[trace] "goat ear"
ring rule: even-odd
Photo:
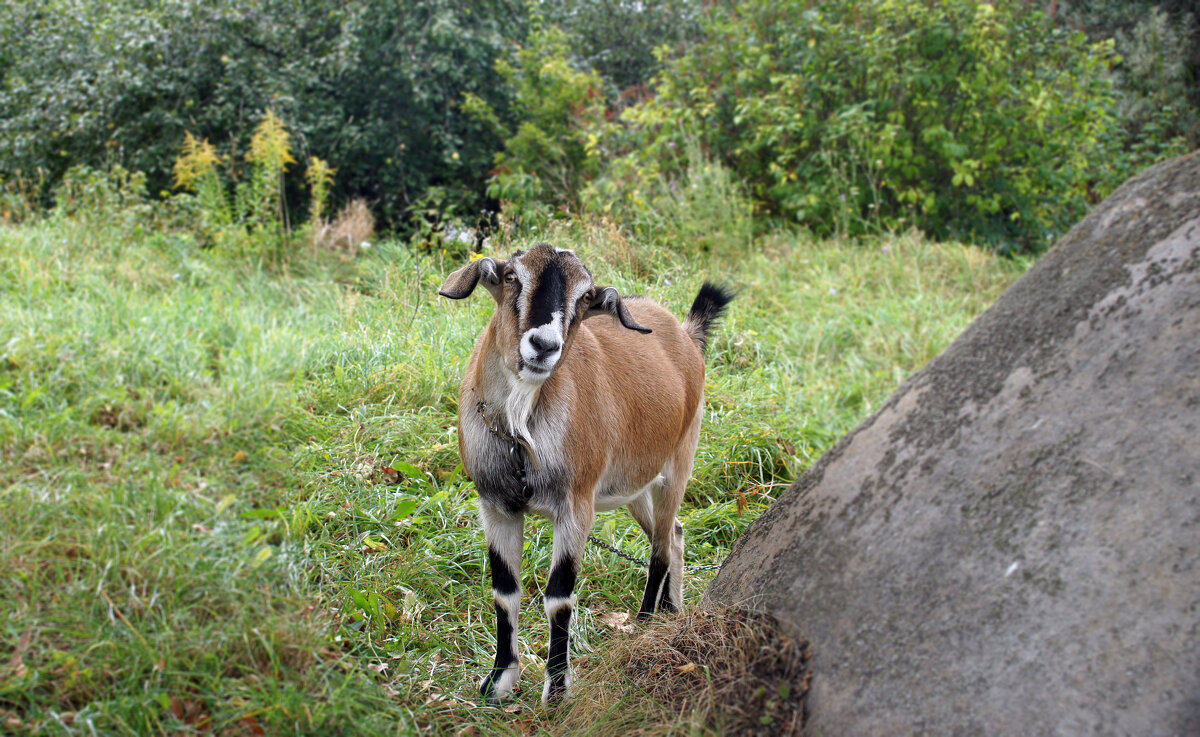
[[[472,262],[465,266],[451,273],[446,279],[439,291],[440,295],[453,299],[462,299],[468,297],[480,282],[491,293],[494,298],[498,297],[501,279],[505,262],[497,262],[490,258],[485,257]]]
[[[626,328],[649,334],[653,331],[637,323],[628,309],[618,291],[613,287],[593,287],[592,293],[589,300],[589,307],[584,315],[584,319],[604,314],[616,318]]]

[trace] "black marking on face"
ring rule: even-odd
[[[489,564],[491,571],[493,588],[496,593],[507,596],[518,592],[518,583],[509,565],[494,549],[489,546],[488,551]]]
[[[551,322],[553,312],[563,312],[565,308],[567,281],[567,275],[560,265],[555,261],[550,261],[543,269],[537,279],[537,285],[531,297],[528,327],[532,328],[541,326]]]
[[[555,612],[550,618],[550,639],[546,670],[550,682],[549,691],[549,696],[559,695],[565,690],[566,682],[566,675],[569,663],[569,627],[572,614],[572,608],[568,606]]]
[[[567,557],[556,563],[552,568],[548,584],[544,594],[545,599],[568,598],[572,595],[577,579],[576,565],[574,559]]]

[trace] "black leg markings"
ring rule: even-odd
[[[514,574],[509,566],[496,551],[489,546],[488,550],[489,564],[492,576],[493,588],[497,593],[507,596],[518,592],[518,584]]]
[[[668,565],[666,559],[662,556],[652,553],[644,597],[638,615],[639,620],[646,620],[654,613],[659,599],[659,593],[663,586],[664,580],[668,573]]]
[[[570,558],[565,558],[553,566],[544,596],[547,600],[557,598],[567,598],[571,596],[576,585],[577,575],[575,561]]]
[[[498,699],[495,693],[495,685],[506,669],[516,664],[517,660],[514,639],[514,624],[509,613],[497,602],[496,606],[497,622],[497,649],[494,665],[491,672],[480,686],[481,694],[491,703],[496,703]]]
[[[567,670],[569,665],[568,658],[569,627],[573,609],[568,605],[561,608],[553,613],[550,618],[550,638],[549,653],[547,661],[547,676],[549,683],[547,697],[552,698],[561,694],[565,691]]]
[[[550,636],[547,663],[547,676],[548,686],[545,698],[550,699],[563,693],[566,688],[566,679],[569,667],[569,627],[572,614],[571,598],[577,579],[575,559],[567,557],[557,562],[552,568],[549,581],[544,595],[547,605],[550,622]],[[549,610],[557,601],[562,603],[557,609]]]
[[[673,612],[677,610],[677,606],[671,597],[671,577],[669,569],[664,578],[658,603],[658,611],[665,612]]]

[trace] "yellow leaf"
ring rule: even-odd
[[[682,673],[690,673],[694,671],[699,667],[695,662],[689,662],[685,664],[675,668]]]
[[[273,552],[272,548],[268,547],[262,547],[255,556],[251,564],[252,567],[256,568],[270,558]]]

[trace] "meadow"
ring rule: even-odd
[[[203,248],[194,236],[134,212],[61,213],[0,228],[0,731],[12,734],[473,734],[553,732],[570,705],[539,706],[547,629],[539,598],[549,566],[550,527],[538,519],[528,524],[523,574],[522,683],[513,701],[501,708],[482,706],[475,684],[493,656],[494,623],[482,532],[475,519],[473,487],[459,465],[455,425],[458,380],[493,304],[483,295],[456,304],[435,295],[443,277],[466,260],[465,250],[422,250],[384,238],[350,256],[304,248],[272,265]],[[739,295],[711,344],[703,432],[683,512],[687,564],[719,564],[743,529],[805,468],[872,411],[907,377],[943,349],[1023,271],[1025,264],[964,244],[931,242],[912,234],[846,242],[783,231],[758,237],[752,248],[670,248],[649,245],[605,221],[585,221],[494,241],[489,252],[503,255],[540,240],[575,249],[602,283],[654,297],[682,316],[703,279],[728,283]],[[590,546],[583,563],[572,643],[574,661],[592,669],[626,633],[612,625],[639,602],[644,572],[609,552]],[[641,558],[649,548],[628,513],[601,514],[594,534]],[[699,571],[686,580],[685,595],[694,606],[713,574]]]

